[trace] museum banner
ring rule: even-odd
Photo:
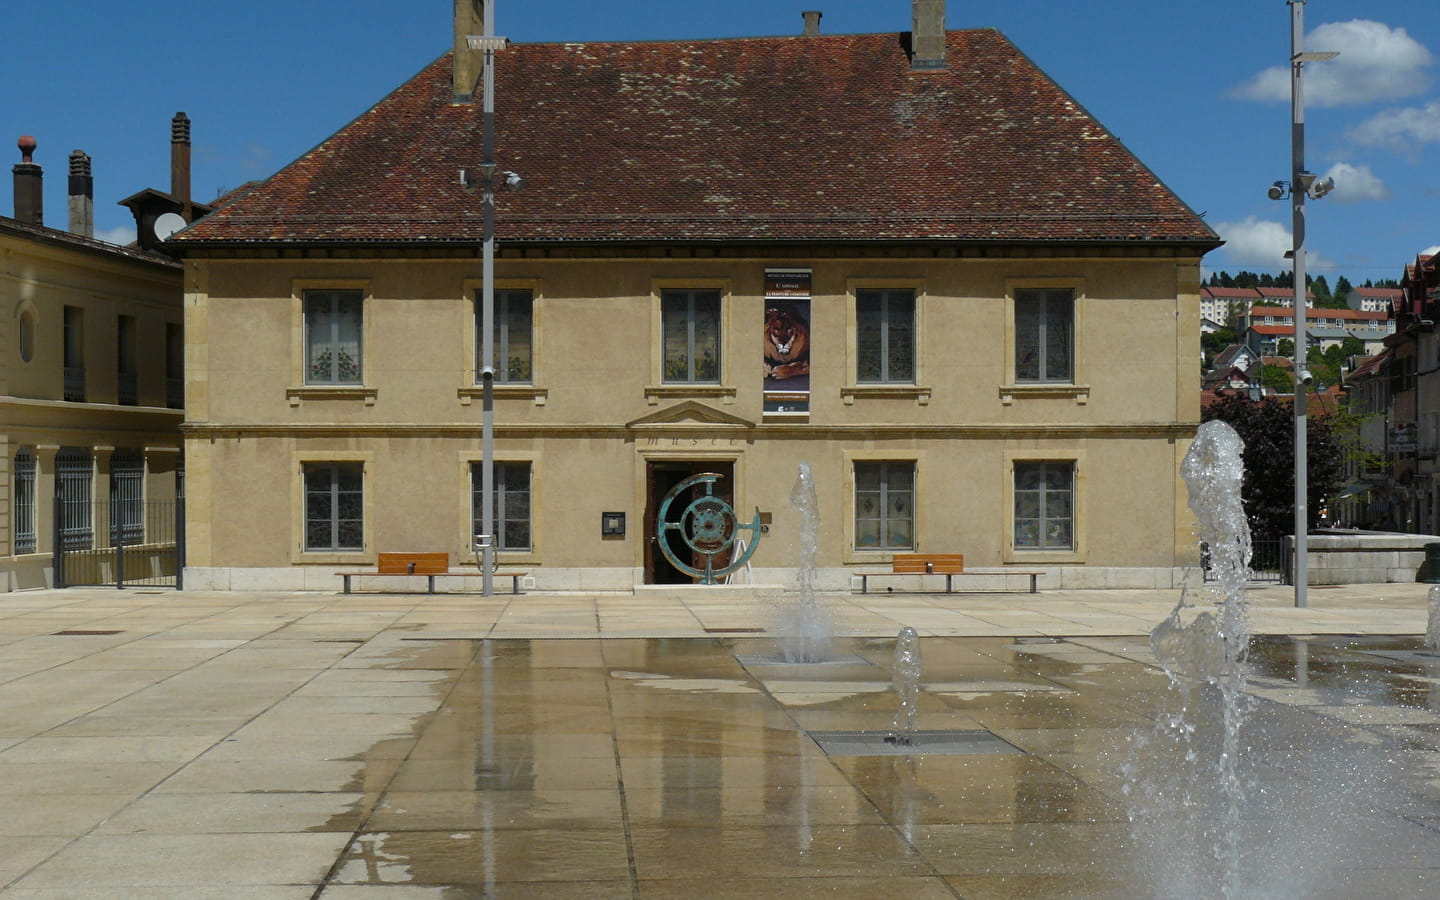
[[[769,268],[765,270],[764,374],[764,412],[778,414],[808,414],[810,405],[810,318],[812,269],[806,268]]]

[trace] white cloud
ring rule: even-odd
[[[1440,252],[1440,245],[1435,245],[1420,251],[1419,256],[1432,256]]]
[[[1434,64],[1434,57],[1424,46],[1409,36],[1404,28],[1391,28],[1378,21],[1358,20],[1321,25],[1305,38],[1305,50],[1340,51],[1340,56],[1330,61],[1306,64],[1304,71],[1304,98],[1307,106],[1334,106],[1365,103],[1411,96],[1427,89],[1431,81],[1425,70]],[[1258,101],[1290,101],[1290,71],[1288,66],[1276,66],[1263,71],[1232,91],[1233,96]]]
[[[134,226],[122,225],[110,229],[100,230],[95,233],[96,239],[118,245],[128,245],[136,240],[136,232]]]
[[[1374,174],[1368,165],[1355,166],[1348,163],[1338,162],[1330,167],[1322,177],[1334,178],[1335,188],[1327,198],[1336,203],[1356,203],[1387,200],[1391,193],[1382,180]]]
[[[1220,249],[1226,258],[1226,265],[1233,267],[1250,267],[1268,271],[1289,270],[1292,264],[1284,255],[1292,249],[1293,239],[1291,230],[1281,223],[1258,219],[1252,216],[1238,222],[1217,222],[1214,227],[1226,244]],[[1334,267],[1329,260],[1307,251],[1305,264],[1312,271]]]
[[[1280,223],[1260,220],[1252,216],[1241,222],[1219,222],[1215,224],[1216,230],[1226,243],[1222,250],[1233,264],[1245,266],[1258,266],[1270,269],[1286,266],[1284,254],[1292,248],[1292,232]]]
[[[1346,137],[1359,144],[1386,147],[1401,152],[1410,152],[1419,144],[1440,142],[1440,101],[1433,101],[1422,107],[1409,107],[1384,111],[1347,130]]]

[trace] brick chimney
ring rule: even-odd
[[[183,111],[176,113],[172,120],[171,175],[171,196],[184,206],[182,214],[186,221],[190,222],[193,217],[191,202],[191,121]]]
[[[22,153],[22,162],[13,167],[13,176],[14,218],[22,223],[43,226],[43,169],[33,162],[32,156],[38,144],[33,136],[26,135],[19,138],[17,145]]]
[[[82,151],[77,149],[70,154],[69,163],[68,198],[68,232],[87,238],[94,238],[93,182],[91,158]]]
[[[820,35],[820,21],[823,15],[821,11],[813,10],[801,12],[804,20],[804,26],[803,35]]]
[[[911,66],[913,70],[942,70],[946,68],[946,0],[912,0]]]
[[[454,55],[452,73],[454,104],[470,104],[473,100],[483,68],[483,51],[469,49],[466,39],[468,35],[479,35],[485,32],[484,20],[486,0],[454,0]]]

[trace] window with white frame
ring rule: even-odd
[[[862,289],[856,291],[856,318],[857,384],[891,383],[913,384],[915,380],[915,292],[910,289]]]
[[[1074,550],[1074,461],[1017,461],[1014,465],[1014,547],[1018,550]]]
[[[856,550],[896,550],[913,549],[915,545],[915,461],[857,461],[854,465],[854,537]]]
[[[305,550],[310,551],[338,550],[343,551],[362,550],[364,538],[363,491],[363,464],[356,462],[315,462],[304,464]]]
[[[531,466],[529,462],[496,462],[494,464],[494,507],[493,511],[495,527],[494,547],[502,551],[519,551],[532,549],[531,500]],[[472,487],[472,534],[483,534],[483,463],[471,463]]]
[[[662,330],[662,380],[666,383],[691,384],[719,384],[721,377],[721,293],[713,289],[671,289],[662,291],[661,302]]]
[[[1069,289],[1024,289],[1015,291],[1014,306],[1015,353],[1016,383],[1068,383],[1073,381],[1074,361],[1073,343],[1074,327],[1074,292]]]
[[[305,358],[305,383],[311,385],[353,385],[362,383],[363,293],[357,290],[308,290],[304,292]]]
[[[495,381],[499,384],[533,384],[533,352],[534,306],[533,293],[529,290],[495,290],[494,295],[494,309],[493,356],[495,363]],[[477,384],[481,381],[483,365],[483,350],[481,342],[484,331],[483,322],[482,292],[476,291],[474,300],[476,347],[475,371]]]

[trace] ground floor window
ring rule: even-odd
[[[914,493],[915,467],[914,461],[866,461],[855,463],[855,549],[903,550],[915,547]]]
[[[363,465],[359,463],[307,463],[304,468],[305,516],[305,550],[363,550]]]
[[[60,449],[56,456],[57,510],[61,548],[65,550],[89,550],[93,543],[92,493],[93,487],[93,457],[88,450],[68,447]]]
[[[15,455],[13,475],[13,553],[18,555],[36,552],[35,511],[36,469],[35,456],[29,448],[23,448]]]
[[[1074,461],[1016,461],[1014,472],[1015,485],[1014,544],[1016,549],[1069,550],[1074,548]]]
[[[530,550],[532,546],[531,531],[531,466],[529,462],[498,462],[494,464],[494,496],[495,548],[504,551]],[[472,534],[483,534],[483,470],[482,463],[472,463]]]
[[[139,451],[116,450],[111,456],[111,544],[122,542],[126,545],[142,544],[144,537],[144,484],[145,468],[143,454]]]

